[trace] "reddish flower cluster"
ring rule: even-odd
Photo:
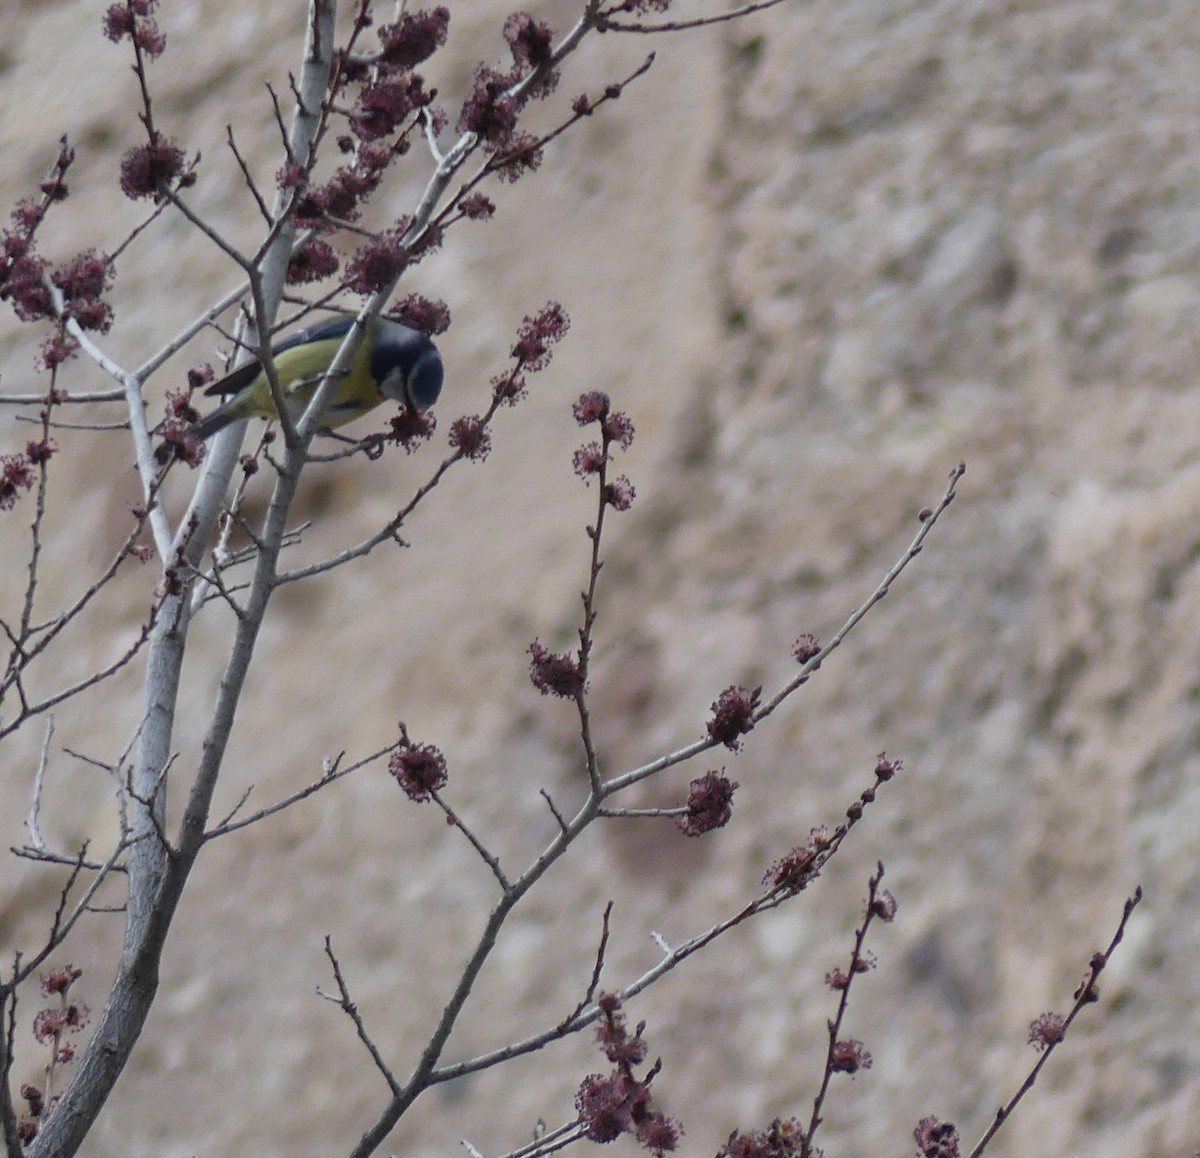
[[[503,405],[513,406],[525,396],[526,390],[526,379],[520,372],[520,363],[504,373],[493,376],[490,382],[494,398]]]
[[[877,758],[877,763],[875,769],[875,774],[878,780],[882,782],[890,781],[903,767],[902,759],[889,760],[884,752],[880,752]]]
[[[26,1102],[30,1116],[35,1120],[41,1117],[45,1107],[45,1101],[43,1091],[31,1083],[23,1083],[20,1092],[21,1096]],[[29,1141],[36,1135],[36,1122],[31,1120],[28,1124],[32,1129],[32,1133],[22,1133],[22,1141]],[[27,1125],[23,1121],[22,1126]]]
[[[101,298],[111,283],[112,265],[109,258],[92,250],[82,253],[71,262],[50,274],[48,263],[33,251],[33,232],[44,219],[44,208],[24,201],[13,214],[18,229],[5,231],[0,252],[0,298],[11,298],[17,316],[24,321],[55,318],[55,308],[47,282],[48,276],[63,294],[63,318],[73,318],[82,329],[106,332],[112,326],[112,307]],[[40,353],[42,365],[51,370],[75,354],[79,343],[60,326],[59,331],[45,340]],[[60,171],[70,163],[70,156],[64,151],[59,160]]]
[[[88,1022],[90,1011],[86,1004],[81,1002],[71,1002],[62,1009],[42,1009],[34,1016],[33,1029],[35,1038],[43,1045],[55,1042],[66,1032],[76,1033]],[[59,1060],[70,1060],[68,1057]]]
[[[392,134],[415,109],[426,107],[432,96],[425,91],[423,78],[419,74],[406,73],[396,79],[365,86],[361,92],[349,122],[355,134],[361,141],[373,141]]]
[[[610,412],[611,406],[611,400],[605,392],[597,390],[582,394],[573,407],[573,414],[579,426],[586,426],[594,422],[603,422]]]
[[[102,294],[110,288],[113,272],[112,263],[108,256],[89,250],[81,254],[70,264],[55,271],[52,279],[65,296],[65,315],[74,318],[82,329],[106,332],[110,329],[113,318],[112,306],[102,300]]]
[[[43,994],[47,996],[56,995],[63,996],[68,992],[72,984],[82,976],[82,970],[69,964],[49,973],[41,975],[39,980]]]
[[[302,243],[290,257],[286,273],[287,284],[306,284],[321,280],[336,272],[340,264],[340,259],[331,246],[321,238],[311,237]]]
[[[1041,1014],[1031,1022],[1028,1038],[1028,1042],[1040,1052],[1062,1041],[1065,1036],[1065,1020],[1060,1014],[1049,1011]]]
[[[630,508],[637,492],[630,480],[624,475],[620,475],[605,485],[603,494],[605,502],[616,510],[623,512]]]
[[[57,996],[61,999],[58,1008],[44,1008],[35,1015],[33,1025],[34,1036],[40,1044],[52,1046],[57,1061],[65,1063],[74,1059],[74,1047],[63,1042],[64,1035],[78,1033],[90,1020],[90,1010],[85,1002],[68,999],[68,993],[73,983],[82,975],[82,971],[70,965],[41,976],[41,989],[46,996]]]
[[[47,265],[44,259],[34,253],[29,242],[16,234],[5,233],[4,243],[7,259],[3,287],[0,293],[4,298],[11,298],[17,316],[24,322],[54,317],[52,298],[45,284]]]
[[[853,1037],[834,1042],[830,1055],[830,1068],[832,1072],[842,1072],[853,1074],[861,1070],[869,1069],[873,1063],[872,1055],[866,1050],[862,1041]]]
[[[707,725],[708,736],[712,739],[723,744],[733,752],[741,748],[740,736],[750,731],[754,725],[754,714],[759,705],[762,690],[761,686],[751,691],[739,686],[729,686],[711,705],[712,716]]]
[[[389,772],[397,781],[408,797],[415,802],[422,803],[431,799],[431,794],[442,789],[447,781],[447,771],[445,757],[435,745],[414,745],[405,740],[404,745],[389,759]]]
[[[583,690],[583,680],[578,658],[567,653],[555,653],[545,649],[536,638],[528,650],[531,656],[530,671],[531,681],[543,695],[552,695],[564,698],[573,698]]]
[[[215,378],[215,373],[211,363],[205,362],[188,370],[187,375],[189,391],[194,391],[213,382]]]
[[[541,141],[527,133],[515,133],[508,147],[495,153],[494,167],[498,178],[504,183],[513,183],[526,173],[538,170],[544,158],[544,151]]]
[[[575,473],[588,482],[591,475],[600,473],[604,468],[608,460],[605,451],[599,442],[592,442],[579,447],[573,454],[573,468]]]
[[[445,44],[451,14],[446,7],[440,6],[435,9],[418,11],[404,15],[398,23],[379,27],[378,34],[381,44],[382,61],[392,68],[404,70],[412,68],[429,58],[436,50]]]
[[[634,1035],[630,1036],[618,999],[612,994],[601,994],[597,1002],[603,1016],[597,1032],[597,1038],[607,1058],[616,1067],[610,1075],[590,1074],[582,1081],[576,1095],[575,1104],[586,1137],[597,1143],[611,1142],[623,1134],[631,1135],[646,1149],[659,1156],[676,1148],[682,1131],[678,1123],[668,1118],[653,1106],[650,1083],[657,1067],[646,1078],[637,1079],[632,1068],[643,1063],[647,1049],[642,1036],[644,1024],[639,1025]]]
[[[847,816],[852,823],[860,819],[863,814],[865,806],[875,801],[878,784],[885,783],[894,777],[903,767],[903,761],[899,759],[890,760],[886,757],[886,753],[881,752],[878,756],[875,768],[876,784],[864,789],[861,793],[859,799],[851,804],[847,809]]]
[[[611,411],[602,422],[602,431],[605,441],[609,443],[616,443],[624,450],[628,450],[632,443],[635,431],[632,422],[627,414],[621,411]]]
[[[477,416],[462,416],[452,424],[449,439],[450,445],[461,452],[465,458],[474,461],[483,461],[489,454],[492,446],[491,437],[482,419]]]
[[[798,1158],[804,1151],[804,1131],[796,1119],[783,1120],[776,1118],[764,1132],[732,1133],[727,1141],[715,1158]]]
[[[603,442],[590,442],[578,448],[573,455],[574,472],[588,484],[592,475],[603,476],[609,459],[609,448],[614,442],[626,450],[632,444],[634,433],[633,423],[624,412],[612,410],[609,396],[600,390],[582,394],[573,407],[573,414],[579,425],[585,426],[594,422],[600,424]],[[602,495],[604,502],[618,511],[628,510],[636,496],[636,489],[626,476],[621,475],[613,479],[604,481]]]
[[[300,227],[329,229],[341,223],[357,221],[361,205],[378,187],[393,156],[393,151],[384,144],[366,144],[359,149],[354,163],[337,169],[325,184],[305,189],[307,174],[295,166],[284,167],[277,179],[281,188],[293,188],[301,192],[294,214],[295,221]]]
[[[193,176],[188,168],[183,150],[157,132],[153,132],[149,142],[126,153],[121,164],[120,186],[124,194],[132,200],[161,197],[163,191],[174,185],[181,187],[192,180]]]
[[[12,212],[13,227],[0,233],[0,300],[12,298],[19,319],[30,321],[53,316],[52,302],[43,280],[47,265],[34,251],[35,233],[44,222],[49,204],[66,199],[67,194],[66,173],[75,160],[75,153],[64,138],[52,173],[39,185],[43,196],[41,202],[23,199]]]
[[[552,354],[551,347],[565,336],[570,326],[570,318],[559,302],[551,301],[535,315],[525,317],[519,330],[517,340],[511,355],[520,362],[523,370],[533,373],[542,369],[549,363]]]
[[[603,446],[599,443],[585,443],[570,457],[576,473],[585,482],[592,482],[592,474],[603,474],[608,462],[607,443]],[[634,486],[624,474],[618,474],[616,479],[607,480],[604,485],[604,500],[613,510],[628,511],[638,494]]]
[[[430,336],[435,336],[444,332],[449,328],[451,318],[449,309],[444,301],[429,299],[417,294],[410,294],[394,306],[386,316],[418,330]]]
[[[36,466],[45,465],[57,450],[57,445],[48,439],[27,442],[25,453],[30,463]]]
[[[176,459],[186,462],[189,467],[197,467],[204,459],[204,444],[194,433],[193,418],[169,418],[159,427],[160,443],[155,450],[155,460],[161,467]]]
[[[105,37],[115,43],[126,37],[130,38],[140,51],[153,58],[161,55],[165,48],[165,38],[151,14],[157,7],[157,0],[127,0],[126,3],[114,4],[108,8],[103,17],[103,28]]]
[[[523,13],[515,13],[508,18],[502,30],[515,66],[507,73],[480,63],[476,70],[471,93],[461,109],[456,128],[461,133],[469,132],[477,134],[484,147],[495,155],[495,165],[502,180],[513,181],[539,167],[542,159],[542,141],[516,129],[520,113],[530,100],[544,98],[557,87],[559,73],[552,67],[553,55],[552,35],[548,26]]]
[[[763,884],[774,890],[778,889],[791,893],[799,892],[817,875],[819,864],[815,851],[808,846],[798,846],[790,852],[773,863],[764,875]]]
[[[511,145],[520,107],[518,100],[510,93],[519,78],[517,73],[502,73],[481,63],[477,68],[473,79],[472,92],[461,110],[456,127],[459,133],[471,132],[479,136],[486,147],[495,151]]]
[[[640,1064],[645,1060],[647,1049],[643,1039],[644,1024],[639,1024],[633,1038],[629,1034],[627,1024],[619,999],[613,994],[601,993],[596,1003],[603,1016],[596,1033],[596,1038],[608,1060],[614,1064],[630,1066]]]
[[[79,342],[61,328],[45,340],[40,349],[39,360],[42,367],[47,370],[52,370],[76,354],[79,348]]]
[[[428,254],[440,248],[444,239],[444,231],[441,226],[436,223],[432,223],[425,226],[412,241],[410,251],[414,262],[421,259]],[[404,217],[397,228],[401,232],[407,232],[410,218]]]
[[[890,923],[895,917],[898,908],[898,904],[893,894],[888,890],[884,889],[879,891],[875,896],[871,904],[871,911],[874,916],[886,923]]]
[[[818,874],[824,862],[823,855],[833,846],[834,837],[825,826],[818,826],[810,830],[808,842],[804,845],[796,847],[773,863],[764,874],[763,884],[771,889],[794,893],[803,890]]]
[[[32,1115],[36,1117],[40,1115],[44,1107],[44,1097],[41,1090],[30,1083],[26,1083],[21,1086],[20,1093],[27,1103]]]
[[[302,190],[306,187],[308,180],[307,172],[303,166],[294,162],[288,162],[276,174],[277,187],[281,190]]]
[[[24,453],[0,456],[0,510],[9,510],[14,506],[22,491],[30,491],[36,480],[36,467],[45,463],[57,449],[54,443],[44,440],[28,442]]]
[[[347,266],[344,283],[353,291],[364,295],[368,295],[390,287],[400,276],[410,261],[410,251],[402,240],[407,227],[403,224],[397,228],[374,236],[358,249]]]
[[[732,796],[739,785],[725,776],[723,771],[712,770],[690,782],[687,803],[687,813],[677,819],[678,826],[687,836],[697,836],[725,825],[732,816]]]
[[[920,1120],[914,1131],[914,1136],[921,1158],[960,1158],[959,1134],[953,1123],[941,1121],[933,1116],[928,1116]]]
[[[514,60],[517,65],[527,69],[548,68],[552,62],[552,35],[548,26],[535,20],[528,13],[514,13],[507,18],[503,28],[503,35],[510,48]]]
[[[296,219],[301,226],[327,229],[358,218],[360,205],[377,187],[388,164],[409,149],[409,136],[421,121],[415,114],[428,109],[436,127],[445,116],[431,107],[435,94],[426,88],[423,76],[412,71],[445,43],[450,17],[446,7],[406,13],[398,22],[379,28],[380,51],[369,58],[341,55],[333,86],[339,109],[348,106],[349,133],[337,138],[343,152],[357,154],[354,163],[337,171],[329,182],[306,192],[297,206]],[[361,86],[353,102],[341,99],[346,86],[353,84]],[[304,188],[281,173],[281,187]],[[359,28],[370,22],[364,18]]]
[[[474,220],[488,220],[494,215],[496,207],[493,201],[484,194],[476,192],[468,195],[461,200],[458,205],[459,212],[466,218]]]
[[[826,984],[835,991],[841,991],[848,988],[852,979],[851,975],[864,973],[876,967],[877,959],[873,953],[865,952],[854,958],[850,976],[841,969],[836,967],[828,972],[825,977]]]
[[[431,438],[436,429],[436,417],[430,412],[411,412],[406,405],[391,418],[389,424],[390,429],[384,437],[403,447],[407,453],[412,453],[423,443]]]
[[[516,361],[515,366],[491,379],[494,400],[506,405],[514,405],[525,395],[526,381],[525,374],[540,371],[549,363],[552,355],[552,346],[564,337],[570,326],[569,317],[559,303],[551,301],[539,313],[524,318],[511,354]]]
[[[792,647],[793,655],[800,664],[804,664],[819,654],[821,649],[819,640],[814,634],[806,633],[798,638]]]
[[[593,1074],[584,1079],[577,1093],[575,1102],[586,1138],[599,1143],[609,1142],[626,1133],[632,1135],[644,1148],[657,1155],[675,1150],[682,1130],[678,1123],[653,1108],[648,1086],[629,1077],[619,1070],[608,1076]]]

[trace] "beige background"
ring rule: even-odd
[[[827,639],[901,551],[957,460],[969,465],[960,497],[920,560],[812,684],[724,764],[741,785],[732,826],[697,843],[654,820],[598,828],[513,922],[448,1054],[468,1057],[562,1016],[585,987],[605,900],[617,900],[608,984],[625,982],[656,959],[651,930],[678,942],[751,895],[766,864],[856,797],[883,747],[907,763],[819,884],[632,1005],[664,1067],[655,1091],[686,1128],[685,1153],[713,1154],[731,1130],[809,1109],[832,1001],[820,978],[846,957],[869,871],[882,858],[901,913],[873,939],[881,967],[856,988],[847,1029],[874,1053],[874,1069],[833,1086],[821,1145],[840,1158],[912,1153],[911,1129],[926,1112],[956,1120],[969,1147],[1034,1059],[1024,1034],[1039,1011],[1062,1008],[1137,882],[1147,893],[1093,1009],[994,1148],[996,1155],[1184,1158],[1200,1145],[1197,916],[1200,485],[1196,317],[1200,296],[1200,37],[1189,1],[889,2],[790,3],[753,20],[659,41],[657,65],[621,99],[550,147],[542,174],[497,190],[498,220],[458,227],[407,284],[451,305],[440,427],[483,406],[522,316],[554,297],[573,315],[572,333],[523,406],[501,417],[491,460],[456,471],[408,527],[410,544],[278,597],[242,708],[218,812],[253,783],[262,804],[312,779],[325,755],[361,755],[391,740],[397,719],[448,753],[451,802],[513,867],[544,844],[552,827],[538,789],[567,805],[579,790],[578,742],[567,706],[541,699],[525,678],[528,641],[569,645],[585,573],[590,496],[571,475],[571,402],[582,389],[606,388],[639,428],[623,467],[639,490],[634,511],[613,523],[592,690],[605,767],[616,772],[695,737],[722,686],[786,681],[791,640],[809,630]],[[363,1013],[398,1072],[410,1065],[495,892],[466,843],[374,769],[208,852],[168,947],[163,991],[148,1032],[85,1153],[102,1157],[341,1154],[371,1120],[385,1093],[345,1018],[314,993],[330,983],[321,940],[331,934]],[[114,246],[140,217],[116,190],[117,158],[139,138],[127,51],[100,38],[98,4],[36,2],[9,15],[0,86],[3,205],[31,192],[65,130],[79,151],[70,199],[45,230],[47,255]],[[266,187],[280,163],[264,81],[285,92],[304,23],[293,5],[165,5],[168,55],[151,70],[159,124],[203,161],[191,204],[247,247],[259,226],[223,139],[229,123]],[[461,1136],[493,1155],[570,1116],[574,1087],[603,1060],[584,1040],[428,1095],[387,1145],[412,1158],[453,1153]],[[51,496],[45,611],[84,587],[124,535],[135,490],[124,436],[63,434]],[[134,366],[235,280],[227,258],[168,213],[119,262],[110,354]],[[104,777],[62,750],[115,760],[138,713],[138,671],[56,717],[46,822],[62,840],[109,838],[114,818]],[[300,554],[316,558],[371,531],[432,471],[444,442],[415,457],[312,471],[300,503],[314,523]],[[32,681],[44,691],[111,659],[132,641],[157,574],[134,569]],[[500,60],[503,5],[454,3],[450,43],[426,72],[455,114],[477,60]],[[0,954],[38,943],[59,878],[9,859],[0,885]],[[230,624],[216,605],[194,624],[179,769],[195,760]],[[609,34],[571,60],[558,101],[631,72],[652,44]],[[18,843],[42,729],[30,729],[0,752],[3,844]],[[94,917],[70,949],[87,1001],[101,1004],[121,918]],[[37,335],[8,316],[0,325],[2,389],[30,389]],[[11,615],[31,505],[1,517],[3,605]],[[410,207],[430,167],[420,154],[387,186],[381,221]],[[152,383],[153,405],[217,344],[201,337]],[[712,760],[644,788],[639,803],[671,803]],[[532,9],[561,30],[579,7],[564,0]],[[106,386],[96,368],[76,362],[68,386]],[[4,410],[0,451],[28,437]],[[16,1076],[35,1077],[42,1058],[28,1047]]]

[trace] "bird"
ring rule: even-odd
[[[347,373],[332,387],[318,428],[326,432],[353,420],[386,400],[395,400],[417,414],[429,408],[440,396],[444,373],[441,358],[432,340],[419,331],[386,318],[372,318]],[[355,321],[351,317],[339,317],[294,333],[272,349],[278,380],[290,416],[298,422]],[[234,422],[253,417],[277,418],[277,412],[266,374],[257,358],[236,369],[206,389],[204,395],[229,397],[223,404],[193,425],[190,434],[202,442]],[[175,438],[161,444],[155,454],[161,463],[171,458]]]

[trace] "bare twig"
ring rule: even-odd
[[[565,1027],[573,1022],[594,1003],[604,965],[610,933],[610,921],[615,902],[608,900],[603,913],[601,935],[595,956],[592,974],[583,998],[560,1025]]]
[[[227,123],[226,128],[227,143],[242,173],[243,179],[258,207],[262,217],[269,228],[274,224],[272,215],[261,194],[245,160],[237,146],[232,126]]]
[[[65,913],[66,893],[61,894],[59,910],[56,912],[51,932],[43,946],[28,959],[22,958],[20,967],[15,969],[12,985],[18,984],[33,974],[64,942],[82,916],[91,910],[91,902],[113,871],[120,871],[118,862],[127,850],[128,844],[120,841],[104,862],[94,869],[86,861],[86,849],[81,849],[77,859],[79,870],[88,869],[95,873],[69,912]],[[75,877],[74,873],[69,884],[73,885]]]
[[[441,808],[449,823],[463,834],[494,875],[501,889],[506,891],[510,886],[510,882],[501,867],[498,858],[487,849],[456,812],[448,806],[438,791],[431,786],[428,790],[431,799]]]
[[[813,1139],[822,1120],[821,1111],[833,1074],[859,1063],[848,1060],[854,1055],[853,1049],[847,1052],[847,1057],[839,1062],[838,1053],[839,1044],[844,1046],[853,1044],[841,1041],[840,1034],[847,1010],[851,988],[855,977],[863,971],[868,961],[863,949],[867,933],[875,917],[881,915],[877,905],[880,884],[885,873],[881,861],[869,881],[867,903],[863,920],[857,928],[847,970],[838,976],[836,990],[839,994],[838,1007],[834,1018],[827,1023],[828,1039],[826,1056],[821,1084],[814,1098],[810,1119],[801,1141],[801,1156],[814,1154]]]
[[[1138,886],[1131,897],[1126,900],[1117,929],[1106,948],[1093,954],[1083,981],[1074,994],[1074,1003],[1064,1019],[1054,1018],[1054,1032],[1036,1039],[1043,1050],[1021,1085],[1005,1105],[998,1109],[992,1122],[967,1158],[978,1158],[1035,1083],[1041,1071],[1054,1051],[1064,1040],[1067,1031],[1085,1006],[1099,1000],[1098,979],[1122,940],[1130,917],[1142,899],[1142,888]]]
[[[764,891],[733,914],[672,948],[659,941],[663,956],[655,965],[614,993],[622,1003],[639,994],[701,950],[750,919],[781,906],[807,888],[816,879],[863,815],[863,807],[874,800],[876,787],[882,782],[877,768],[875,786],[865,789],[847,810],[847,819],[803,850],[796,850],[782,861],[800,864],[799,852],[804,851],[803,871],[790,874],[769,870]],[[599,1009],[593,1005],[544,1030],[471,1059],[429,1069],[424,1084],[433,1084],[484,1070],[517,1057],[538,1051],[552,1042],[586,1029],[601,1016]],[[504,912],[531,887],[596,815],[587,805],[582,811],[514,884],[489,921],[488,930],[503,920]],[[480,954],[488,943],[485,935],[475,953]],[[483,961],[476,967],[474,957],[469,967],[477,973]]]
[[[53,619],[42,623],[23,622],[20,639],[10,634],[16,654],[10,659],[8,671],[0,680],[0,698],[19,674],[48,649],[51,644],[86,608],[115,575],[118,568],[130,555],[145,524],[146,514],[144,510],[137,513],[134,524],[123,543],[114,554],[108,565],[71,606],[58,613]],[[27,598],[27,605],[32,611],[32,602]]]
[[[396,742],[344,767],[340,767],[343,752],[323,770],[321,776],[303,788],[280,799],[248,816],[237,820],[233,818],[248,798],[250,790],[246,791],[236,807],[219,823],[206,832],[205,839],[213,839],[247,827],[288,808],[305,799],[331,784],[389,755],[399,746]]]
[[[156,547],[163,562],[169,559],[172,535],[165,511],[156,503],[157,471],[145,415],[145,404],[142,392],[143,379],[125,369],[106,354],[74,318],[65,315],[65,299],[60,288],[50,281],[46,282],[57,313],[71,335],[85,353],[122,386],[142,489],[143,503],[147,511]]]
[[[955,497],[957,483],[966,469],[961,463],[950,475],[950,484],[935,510],[921,512],[921,527],[913,541],[866,600],[852,613],[828,644],[802,666],[799,674],[786,683],[780,691],[753,714],[755,724],[767,717],[800,688],[876,605],[885,597],[894,581],[920,553],[928,534]],[[705,737],[627,772],[611,777],[604,782],[605,795],[610,796],[633,784],[686,761],[719,745],[721,741],[712,737]]]
[[[337,957],[332,949],[331,938],[326,935],[324,945],[326,956],[330,962],[339,995],[335,998],[318,989],[318,995],[328,1000],[334,1001],[351,1020],[359,1038],[363,1043],[376,1067],[382,1076],[394,1096],[401,1094],[401,1088],[397,1080],[383,1059],[379,1050],[367,1031],[363,1020],[351,998]]]
[[[0,739],[19,728],[32,716],[40,714],[106,680],[129,664],[150,638],[160,609],[157,603],[152,609],[150,621],[142,628],[137,640],[117,659],[110,664],[60,691],[37,702],[23,702],[21,709],[12,721],[0,728]]]
[[[689,810],[685,804],[680,806],[645,808],[602,808],[598,810],[598,817],[614,819],[666,818],[687,815]]]
[[[31,847],[38,852],[46,851],[47,847],[41,834],[39,820],[42,796],[48,759],[49,747],[53,737],[55,727],[52,713],[47,720],[47,728],[39,756],[30,808],[25,823],[29,835]]]
[[[759,708],[753,717],[756,723],[770,715],[775,709],[809,678],[840,645],[861,620],[889,593],[891,585],[907,567],[922,551],[925,540],[942,515],[955,499],[957,485],[967,470],[964,463],[960,463],[950,472],[948,486],[937,506],[931,510],[925,509],[919,514],[920,528],[906,551],[887,573],[866,601],[856,609],[829,642],[802,666],[800,673],[787,684],[770,700]]]
[[[558,809],[548,791],[543,787],[539,792],[562,832],[566,831],[568,827],[567,821]]]
[[[56,391],[54,397],[55,405],[74,404],[82,404],[119,401],[125,398],[125,393],[120,389],[74,394],[64,391]],[[0,405],[41,405],[46,403],[48,394],[44,391],[39,393],[11,394],[0,394]]]
[[[599,23],[600,30],[644,34],[658,34],[690,30],[741,19],[749,15],[775,7],[788,0],[759,0],[713,16],[677,21],[667,21],[655,23],[625,22],[611,19],[606,16],[602,16]]]

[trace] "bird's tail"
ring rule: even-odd
[[[192,431],[193,435],[201,441],[205,441],[222,429],[246,416],[239,404],[241,400],[236,396],[231,400],[204,417],[193,426]]]
[[[222,429],[246,416],[238,405],[237,396],[196,422],[186,433],[198,441],[205,441]],[[182,432],[178,435],[168,434],[165,440],[159,444],[154,453],[155,460],[161,466],[165,465],[177,455],[177,444],[182,443]]]

